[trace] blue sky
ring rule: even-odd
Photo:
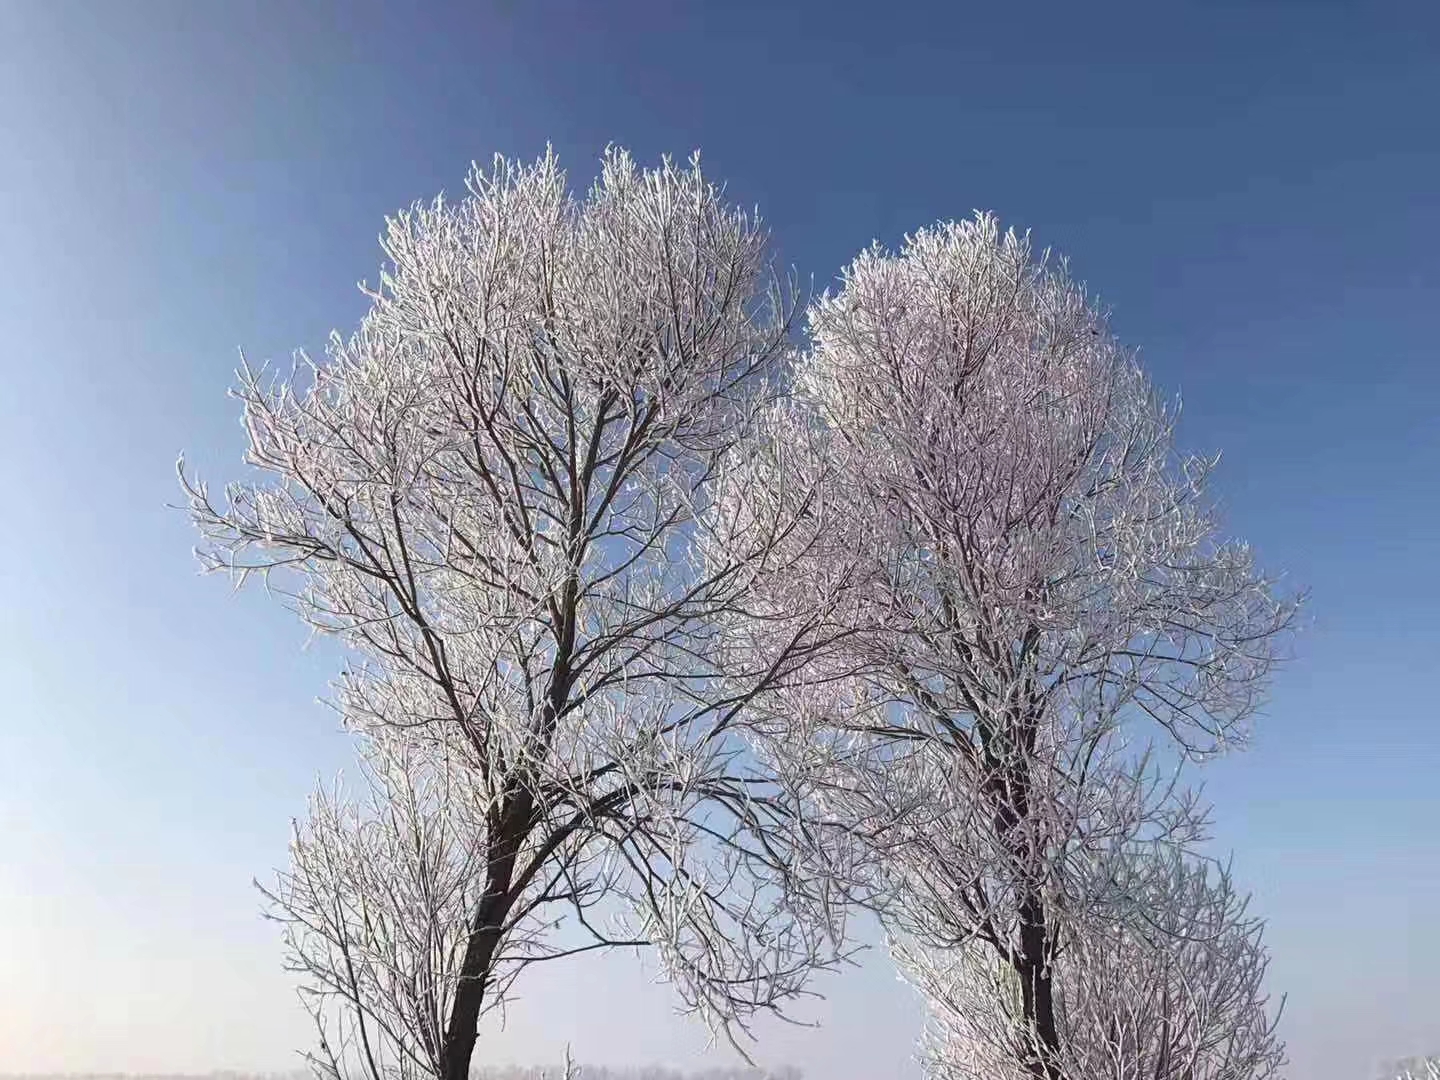
[[[1231,525],[1314,595],[1312,622],[1248,753],[1212,770],[1220,837],[1267,917],[1295,1076],[1318,1080],[1368,1076],[1374,1059],[1440,1048],[1440,750],[1433,689],[1440,449],[1434,313],[1440,309],[1440,15],[1423,3],[792,4],[696,3],[390,5],[8,3],[0,8],[0,465],[5,507],[0,560],[0,1071],[285,1068],[306,1036],[248,880],[282,861],[288,823],[314,779],[345,760],[331,716],[314,704],[334,661],[261,594],[231,597],[222,581],[196,578],[172,475],[179,450],[213,478],[235,474],[243,440],[227,390],[238,353],[281,359],[359,318],[358,279],[375,277],[383,215],[460,183],[471,158],[536,154],[551,140],[581,185],[609,140],[648,158],[698,148],[737,200],[761,205],[785,259],[823,285],[865,243],[984,207],[1071,256],[1164,389],[1184,392],[1184,442],[1226,452],[1218,483]],[[705,1042],[633,963],[585,962],[533,984],[483,1054],[493,1060],[554,1060],[567,1039],[583,1061],[700,1063]],[[761,1056],[830,1080],[906,1075],[919,1013],[879,961],[827,985],[821,1032],[772,1031]]]

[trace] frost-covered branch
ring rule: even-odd
[[[1054,1048],[1044,1044],[1026,1014],[1023,988],[1013,965],[979,940],[948,949],[900,944],[896,950],[901,969],[923,994],[931,1009],[925,1049],[931,1074],[954,1080],[1025,1080],[1037,1059],[1048,1063],[1056,1075],[1094,1080],[1146,1077],[1150,1080],[1260,1080],[1277,1075],[1285,1056],[1274,1031],[1279,1012],[1270,1010],[1262,984],[1268,960],[1261,943],[1261,923],[1246,914],[1246,900],[1236,893],[1228,871],[1164,846],[1146,844],[1090,861],[1085,886],[1100,903],[1050,905],[1050,928],[1061,945],[1052,960],[1057,1037]]]
[[[359,789],[320,795],[296,837],[291,868],[269,892],[320,1022],[333,1032],[322,1051],[370,1076],[466,1077],[480,1019],[527,964],[591,947],[648,943],[686,1004],[726,1034],[802,995],[811,968],[834,960],[832,927],[796,909],[793,799],[736,734],[743,707],[800,668],[820,642],[821,614],[786,626],[788,641],[760,658],[726,646],[717,624],[746,605],[750,584],[790,525],[778,520],[705,564],[690,554],[707,527],[725,528],[714,497],[719,462],[743,439],[788,349],[789,292],[772,278],[765,235],[754,218],[729,206],[693,163],[642,170],[617,149],[585,198],[572,197],[554,156],[473,172],[466,199],[414,207],[390,220],[383,244],[388,263],[356,334],[332,339],[325,362],[302,360],[290,380],[245,368],[239,383],[256,482],[231,485],[221,501],[181,467],[207,569],[264,577],[314,630],[338,636],[353,658],[335,686],[335,707],[366,749]]]
[[[1386,1072],[1387,1080],[1440,1080],[1440,1055],[1435,1056],[1406,1059],[1396,1063],[1394,1067]]]
[[[717,536],[710,558],[723,566],[748,536],[782,533],[748,607],[727,620],[730,637],[756,655],[777,655],[792,627],[823,615],[844,629],[811,657],[806,677],[755,703],[757,746],[808,801],[819,863],[880,912],[894,935],[929,947],[986,950],[1016,976],[1028,1038],[1024,1067],[1030,1075],[1058,1079],[1065,1056],[1058,982],[1067,927],[1115,924],[1068,920],[1067,899],[1108,845],[1162,844],[1184,851],[1198,838],[1192,800],[1158,766],[1162,759],[1200,760],[1243,741],[1296,611],[1241,543],[1222,538],[1205,489],[1214,460],[1176,453],[1173,416],[1067,269],[984,215],[916,232],[897,255],[874,247],[850,264],[840,288],[809,309],[810,346],[795,362],[795,395],[764,413],[759,439],[727,462],[726,518],[737,531]]]

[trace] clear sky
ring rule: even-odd
[[[822,284],[869,241],[985,207],[1070,255],[1165,389],[1184,392],[1184,441],[1226,451],[1218,482],[1232,527],[1314,593],[1313,622],[1249,753],[1212,770],[1220,837],[1271,924],[1274,986],[1290,994],[1284,1026],[1299,1079],[1368,1077],[1374,1059],[1440,1048],[1440,735],[1435,718],[1439,434],[1435,315],[1440,309],[1440,9],[1429,3],[794,3],[151,4],[0,3],[0,716],[0,1071],[282,1069],[307,1036],[248,880],[282,861],[288,826],[314,779],[345,759],[331,716],[313,703],[334,664],[276,604],[196,576],[171,470],[180,449],[214,480],[237,472],[242,436],[227,390],[238,353],[281,359],[355,323],[363,305],[353,283],[376,274],[383,215],[461,183],[468,161],[499,151],[531,158],[551,140],[581,185],[609,140],[648,159],[698,148],[737,200],[760,203],[786,259]],[[586,961],[530,983],[505,1032],[481,1044],[485,1060],[555,1060],[567,1039],[583,1061],[700,1063],[705,1040],[631,962]],[[919,1013],[881,962],[827,983],[821,1032],[777,1031],[760,1053],[823,1080],[906,1077]]]

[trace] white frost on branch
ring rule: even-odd
[[[1102,946],[1145,905],[1181,903],[1178,895],[1090,889],[1099,866],[1148,845],[1185,853],[1204,833],[1196,799],[1155,763],[1163,756],[1198,761],[1243,742],[1296,609],[1257,568],[1248,546],[1221,538],[1205,489],[1214,461],[1174,451],[1173,417],[1067,269],[984,215],[916,232],[899,253],[868,249],[809,311],[810,346],[795,362],[795,396],[765,412],[758,437],[727,462],[727,492],[714,511],[737,531],[714,530],[710,559],[722,566],[754,536],[782,536],[757,579],[754,599],[726,620],[733,648],[776,657],[796,627],[834,620],[805,676],[754,702],[756,746],[807,802],[815,862],[880,911],[891,934],[914,948],[980,950],[1014,975],[1028,1046],[1019,1061],[1028,1075],[1057,1079],[1066,1060],[1061,999],[1085,976],[1075,957]]]
[[[1392,1068],[1386,1071],[1386,1080],[1440,1080],[1440,1055],[1435,1056],[1410,1058],[1396,1063]]]
[[[751,580],[779,540],[755,532],[704,567],[690,554],[713,510],[718,464],[747,430],[788,350],[789,288],[772,276],[765,232],[690,165],[639,169],[624,151],[611,150],[589,194],[573,198],[554,156],[472,172],[467,198],[416,206],[390,220],[383,242],[388,263],[354,336],[332,338],[325,362],[302,360],[291,380],[244,368],[238,390],[258,482],[230,485],[222,501],[180,467],[207,569],[264,577],[315,631],[337,635],[353,658],[335,685],[334,704],[366,753],[359,787],[318,796],[292,847],[292,864],[269,892],[324,1034],[321,1070],[359,1069],[370,1077],[466,1077],[482,1013],[500,1003],[525,965],[587,948],[639,943],[653,947],[683,1002],[727,1036],[803,994],[811,969],[835,961],[837,929],[796,906],[793,803],[736,732],[744,704],[799,667],[817,641],[808,625],[793,624],[790,643],[758,659],[723,647],[717,622],[743,607]],[[629,914],[619,929],[596,920],[600,900]]]
[[[1048,1061],[1058,1076],[1102,1080],[1261,1080],[1276,1076],[1285,1059],[1262,983],[1268,961],[1261,942],[1262,923],[1246,914],[1246,901],[1236,894],[1227,870],[1158,846],[1128,853],[1112,867],[1124,905],[1118,909],[1060,910],[1051,919],[1065,946],[1054,959],[1058,1046],[1052,1051],[1037,1043],[1033,1024],[1026,1022],[1020,980],[1013,966],[980,941],[946,949],[899,945],[894,949],[903,974],[923,993],[931,1011],[924,1049],[930,1074],[957,1080],[1026,1080],[1036,1060]]]

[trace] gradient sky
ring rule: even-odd
[[[1165,390],[1184,392],[1184,442],[1226,451],[1218,482],[1232,527],[1314,594],[1313,620],[1248,753],[1212,769],[1220,838],[1271,924],[1273,986],[1290,994],[1284,1023],[1297,1079],[1367,1078],[1376,1059],[1440,1048],[1440,742],[1435,703],[1439,439],[1435,317],[1440,308],[1440,9],[1429,3],[828,4],[487,4],[19,3],[0,3],[0,598],[0,1071],[285,1069],[307,1037],[249,879],[282,862],[288,826],[315,777],[341,765],[346,748],[316,698],[334,664],[276,604],[196,575],[171,469],[180,449],[212,480],[236,474],[243,437],[227,390],[239,349],[278,360],[356,322],[363,305],[353,283],[376,275],[383,215],[460,183],[471,158],[538,154],[549,139],[582,187],[609,140],[646,159],[702,147],[709,170],[770,220],[785,259],[822,284],[869,241],[986,207],[1072,257]],[[630,960],[582,961],[529,982],[505,1029],[481,1044],[486,1061],[554,1061],[568,1039],[581,1061],[691,1064],[724,1059]],[[768,1030],[762,1060],[797,1064],[815,1080],[909,1077],[919,1011],[880,961],[824,984],[823,1031]]]

